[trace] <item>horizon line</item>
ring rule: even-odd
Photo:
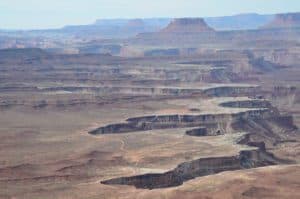
[[[62,29],[69,26],[86,26],[95,24],[97,21],[102,20],[123,20],[142,19],[142,20],[149,19],[170,19],[189,18],[200,18],[205,19],[210,18],[229,17],[244,15],[270,15],[287,14],[300,13],[300,12],[287,11],[287,12],[264,13],[258,12],[249,12],[226,15],[208,16],[202,16],[204,17],[198,16],[186,16],[182,17],[178,16],[169,16],[149,17],[109,17],[95,18],[92,23],[80,24],[66,24],[62,26],[43,28],[0,28],[0,31],[8,32],[25,31],[36,31],[51,30],[55,30]]]

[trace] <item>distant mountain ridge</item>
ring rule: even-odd
[[[58,37],[62,38],[66,37],[70,37],[86,39],[117,39],[130,38],[142,33],[158,32],[168,26],[173,19],[171,18],[142,18],[140,19],[100,19],[95,21],[95,23],[87,25],[78,25],[66,26],[60,29],[38,30],[22,31],[24,30],[14,31],[6,31],[4,30],[0,31],[1,37],[10,36],[15,36],[19,37],[30,36],[35,37],[39,36],[44,37]],[[291,17],[289,13],[276,15],[264,15],[253,13],[243,14],[230,16],[216,17],[209,17],[203,18],[205,23],[211,28],[216,31],[247,30],[254,30],[259,29],[262,27],[269,28],[275,24],[290,24],[284,27],[293,27],[297,24],[299,24],[299,17],[295,16]],[[195,32],[199,31],[201,28],[193,30]],[[286,14],[287,18],[282,17]],[[277,18],[281,16],[281,19]]]
[[[265,25],[261,27],[263,28],[283,28],[295,28],[300,27],[300,12],[296,13],[290,13],[278,14],[273,18],[274,19]]]
[[[271,21],[274,17],[274,15],[262,15],[254,13],[250,13],[246,14],[242,14],[230,16],[215,17],[211,17],[205,18],[205,22],[206,21],[208,25],[217,30],[241,30],[256,29],[266,24]]]
[[[105,38],[122,38],[131,37],[143,32],[154,32],[158,31],[163,27],[167,26],[171,19],[161,18],[155,19],[110,19],[96,20],[95,24],[76,26],[66,26],[59,31],[64,31],[70,34],[76,34],[76,36],[80,36],[86,34],[97,34]]]
[[[99,33],[102,37],[107,38],[115,37],[116,38],[132,37],[140,33],[149,32],[156,32],[168,26],[170,22],[172,22],[173,18],[143,18],[137,19],[99,19],[95,21],[95,23],[89,25],[75,26],[67,26],[60,30],[70,33],[78,35],[87,34],[92,34]],[[252,13],[248,14],[243,14],[230,16],[218,17],[209,17],[203,18],[207,25],[216,31],[221,30],[240,30],[257,29],[262,26],[270,22],[274,17],[274,15],[263,15]],[[137,26],[137,21],[140,24]],[[132,26],[134,22],[136,25]]]
[[[203,18],[207,25],[217,30],[239,30],[256,29],[268,23],[273,19],[275,15],[262,15],[254,13],[249,13],[247,14],[242,14],[229,16],[213,17],[205,17]],[[140,20],[144,21],[145,25],[150,26],[162,28],[166,27],[174,18],[145,18]],[[107,26],[125,26],[131,19],[99,19],[92,25]]]
[[[136,20],[142,20],[146,26],[150,26],[159,27],[167,26],[168,24],[172,19],[173,18],[134,18],[132,19],[100,19],[96,20],[94,24],[92,25],[103,26],[125,26],[129,21]]]

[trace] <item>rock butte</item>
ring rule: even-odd
[[[165,33],[194,33],[209,32],[213,32],[214,30],[206,24],[206,22],[201,18],[177,18],[179,19],[174,19],[168,26],[160,31],[160,32]]]

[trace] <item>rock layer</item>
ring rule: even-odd
[[[285,14],[277,14],[274,19],[269,23],[262,27],[263,28],[272,28],[270,29],[277,28],[291,28],[300,27],[300,13],[289,13]]]
[[[162,33],[190,33],[209,32],[213,32],[214,30],[207,25],[205,21],[201,18],[177,18],[179,19],[174,19],[167,27],[161,30]]]
[[[197,128],[186,131],[186,135],[193,136],[217,136],[226,133],[232,133],[242,131],[250,132],[235,142],[255,148],[245,150],[241,150],[238,155],[218,157],[202,158],[179,164],[175,169],[162,173],[152,173],[128,177],[123,177],[102,181],[103,184],[110,184],[131,185],[137,188],[152,189],[178,186],[182,184],[186,181],[197,177],[204,176],[226,171],[254,168],[271,165],[293,163],[288,160],[283,160],[276,157],[271,153],[267,151],[265,141],[274,145],[278,141],[282,139],[275,129],[280,129],[286,132],[291,131],[296,128],[293,124],[292,118],[288,116],[281,116],[275,108],[273,108],[269,102],[262,100],[244,100],[246,101],[221,103],[220,106],[237,107],[235,108],[246,107],[253,108],[261,107],[261,109],[247,111],[234,114],[208,115],[190,115],[148,116],[128,119],[126,124],[115,124],[100,128],[90,132],[90,134],[123,133],[135,131],[143,131],[152,129],[167,128],[189,127],[193,126]],[[229,128],[219,129],[221,126]]]
[[[242,142],[246,141],[245,145],[246,144],[257,147],[257,149],[249,150],[242,150],[237,156],[221,157],[203,158],[195,160],[189,162],[185,162],[179,165],[173,170],[164,173],[158,174],[148,174],[136,176],[128,177],[115,178],[110,180],[102,181],[103,184],[109,184],[132,185],[137,188],[152,189],[160,188],[171,187],[182,185],[184,181],[190,180],[197,177],[209,175],[219,173],[219,172],[252,168],[282,163],[286,163],[286,161],[278,159],[271,154],[266,151],[264,143],[260,143],[250,142],[247,140],[248,136],[247,134],[241,141]]]

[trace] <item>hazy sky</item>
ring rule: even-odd
[[[262,13],[295,12],[300,11],[300,0],[0,0],[0,29],[17,29],[52,28],[61,27],[65,25],[78,24],[86,24],[93,23],[96,19],[103,18],[134,18],[157,17],[194,17],[219,16],[253,12]]]

